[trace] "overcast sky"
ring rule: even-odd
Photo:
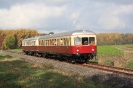
[[[54,32],[54,33],[66,31],[83,29],[85,30],[89,30],[93,31],[97,33],[106,32],[110,32],[129,33],[133,33],[133,0],[0,0],[0,29],[18,29],[22,28],[29,29],[34,29],[38,30],[39,33],[45,33]]]

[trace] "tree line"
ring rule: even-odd
[[[133,34],[131,33],[122,34],[124,33],[100,33],[98,34],[97,35],[97,44],[100,45],[114,45],[127,44],[133,44]]]
[[[8,49],[21,48],[22,44],[22,40],[26,38],[34,37],[35,36],[39,36],[39,34],[37,30],[25,29],[20,29],[16,30],[0,30],[0,36],[4,37],[4,40],[1,47],[3,49]]]

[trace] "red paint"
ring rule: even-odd
[[[93,53],[92,49],[94,49],[94,52],[97,52],[97,46],[95,45],[91,45],[85,46],[86,45],[82,46],[23,46],[22,49],[25,50],[32,51],[47,52],[61,53],[64,54],[76,54],[78,49],[80,54],[86,54],[84,53],[88,54],[86,53],[90,54],[88,53]]]
[[[72,54],[76,54],[77,52],[78,49],[80,54],[89,53],[97,52],[97,46],[95,45],[91,45],[89,46],[72,46]],[[91,50],[94,49],[94,51]]]

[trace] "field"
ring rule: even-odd
[[[123,52],[123,50],[120,50],[114,47],[115,46],[111,46],[107,45],[109,46],[105,45],[107,46],[98,46],[97,49],[98,50],[97,53],[100,54],[122,54]]]
[[[55,69],[51,66],[49,66],[45,64],[44,65],[32,64],[29,63],[24,61],[25,60],[19,59],[20,58],[10,56],[3,53],[0,53],[0,88],[110,88],[105,84],[103,84],[95,82],[90,79],[84,78],[74,74],[65,72],[57,69]]]
[[[98,46],[97,50],[98,48],[98,54],[97,59],[99,60],[97,60],[99,64],[102,64],[112,66],[121,67],[133,69],[133,65],[132,67],[133,61],[132,62],[133,56],[133,45],[110,45],[106,46]]]

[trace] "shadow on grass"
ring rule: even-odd
[[[8,72],[4,71],[6,72],[0,72],[0,88],[20,88],[22,86],[20,85],[15,81],[18,79],[18,75],[13,73]]]
[[[12,59],[13,57],[9,55],[0,55],[0,59],[6,59],[4,58]]]
[[[33,64],[30,64],[19,59],[13,59],[13,57],[8,56],[10,60],[9,61],[7,60],[5,61],[0,59],[0,88],[103,88],[116,87],[116,84],[119,84],[120,81],[114,76],[114,78],[111,78],[113,77],[109,75],[105,76],[101,75],[94,76],[91,78],[86,78],[78,79],[79,76],[77,75],[67,76],[60,73],[56,73],[52,71],[48,70],[52,68],[40,68],[36,66],[33,66]],[[111,80],[115,81],[113,82],[113,84]],[[129,81],[128,81],[125,83],[129,83]],[[111,86],[106,86],[109,84]],[[102,79],[105,78],[104,80]],[[125,80],[124,78],[123,81]],[[126,87],[128,88],[127,85]],[[4,56],[3,57],[4,59]]]
[[[96,82],[88,81],[87,79],[87,83],[77,79],[78,76],[66,76],[59,73],[57,73],[50,71],[47,69],[42,68],[34,67],[32,65],[21,60],[14,60],[14,58],[11,62],[11,60],[3,61],[0,60],[0,88],[89,88],[87,87],[95,88],[99,88],[99,86],[94,83]],[[102,88],[106,88],[108,87],[104,87]]]
[[[0,88],[20,88],[22,87],[21,83],[18,82],[22,80],[21,79],[22,75],[24,79],[24,77],[26,78],[28,74],[28,72],[31,71],[30,67],[25,64],[26,63],[20,60],[11,60],[13,61],[9,60],[14,58],[13,57],[8,55],[4,56],[0,56]],[[1,59],[5,59],[3,58],[8,57],[7,60],[6,59],[5,61]],[[29,71],[27,72],[26,73],[26,74],[23,73],[26,71]],[[24,72],[22,71],[24,70]]]
[[[117,75],[109,74],[105,75],[97,75],[93,76],[90,78],[89,79],[90,79],[96,83],[97,84],[103,84],[107,85],[112,88],[133,88],[133,83],[132,79],[127,78],[125,77],[121,77]],[[87,81],[88,79],[87,77],[86,79],[83,79]]]

